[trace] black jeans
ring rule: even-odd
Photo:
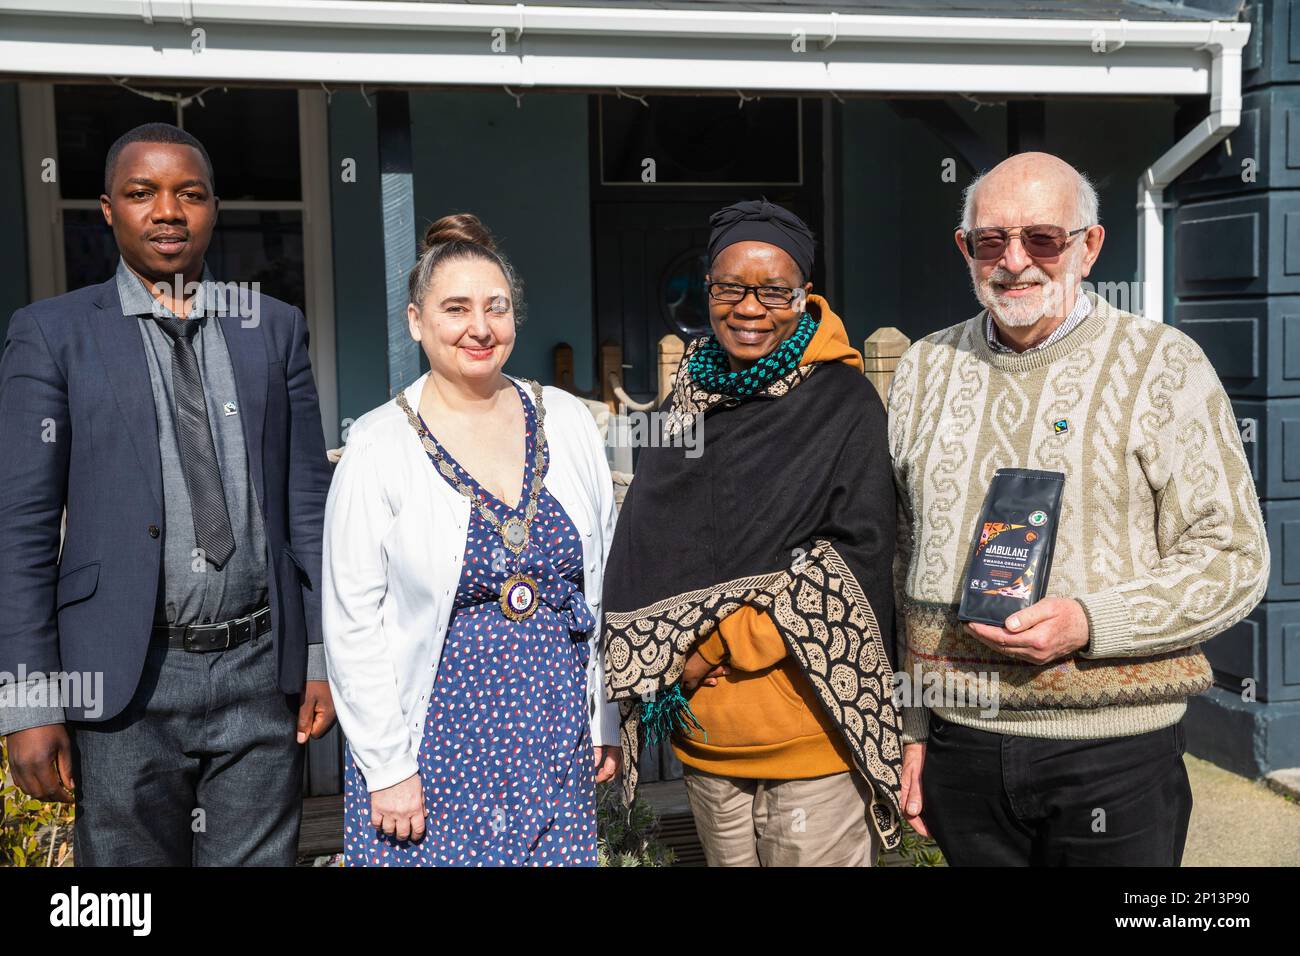
[[[295,865],[302,806],[303,747],[296,742],[296,712],[301,695],[285,695],[277,686],[274,648],[269,634],[222,651],[195,653],[152,642],[138,687],[126,710],[106,722],[69,722],[76,793],[74,848],[76,866],[174,866]]]
[[[930,735],[922,775],[924,808],[922,816],[951,865],[1019,866],[1036,865],[1061,866],[1177,866],[1181,862],[1193,797],[1184,764],[1185,734],[1182,722],[1146,734],[1091,740],[1056,740],[1003,735],[946,722],[931,711]]]

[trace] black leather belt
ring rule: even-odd
[[[201,625],[167,626],[154,626],[153,636],[160,640],[165,637],[170,646],[193,652],[206,652],[224,650],[244,643],[271,630],[270,608],[266,607],[248,616],[225,622]]]

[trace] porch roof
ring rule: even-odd
[[[1196,0],[1196,6],[1153,0],[980,1],[976,17],[974,0],[947,0],[938,4],[887,0],[649,0],[635,4],[573,0],[527,5],[395,0],[0,0],[0,76],[45,78],[78,77],[313,85],[508,87],[513,90],[725,91],[851,94],[1136,95],[1205,95],[1211,91],[1211,64],[1220,54],[1238,55],[1250,26],[1235,21],[1237,0]],[[1221,10],[1230,19],[1206,21]]]

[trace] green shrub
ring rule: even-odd
[[[925,867],[941,867],[947,865],[940,849],[933,839],[922,836],[904,822],[901,845],[890,854],[888,859],[882,858],[878,865]]]
[[[73,808],[71,804],[48,803],[27,797],[14,785],[9,770],[7,749],[0,743],[0,862],[0,866],[61,866],[70,863]]]
[[[622,803],[621,785],[617,781],[598,785],[596,789],[598,834],[598,865],[616,867],[648,866],[655,867],[671,866],[674,861],[674,852],[657,841],[658,821],[654,809],[646,802],[638,797],[629,808]]]

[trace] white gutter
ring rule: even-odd
[[[1212,39],[1244,43],[1250,27],[1237,23],[1074,20],[649,9],[552,7],[515,4],[368,2],[361,0],[0,0],[0,75],[62,75],[304,83],[662,89],[835,92],[940,93],[997,94],[1205,95],[1209,89],[1206,46]],[[192,32],[205,31],[202,50],[193,49]],[[805,49],[792,51],[797,36]]]
[[[982,43],[1091,45],[1099,26],[1105,28],[1111,44],[1178,47],[1204,42],[1208,22],[1146,20],[1120,21],[944,16],[895,16],[830,13],[764,13],[729,10],[694,10],[620,7],[550,7],[532,4],[425,3],[396,0],[137,0],[0,0],[0,12],[101,18],[150,23],[229,23],[292,26],[488,32],[498,27],[527,32],[594,35],[789,39],[793,30],[805,31],[808,39],[820,42],[843,40],[922,41],[929,43]],[[1243,25],[1219,23],[1220,30]]]
[[[1141,280],[1142,315],[1154,321],[1164,321],[1165,257],[1164,190],[1180,175],[1239,126],[1242,106],[1241,81],[1241,44],[1233,37],[1222,36],[1208,41],[1213,57],[1211,69],[1210,111],[1207,117],[1150,166],[1138,181],[1138,213],[1139,261],[1138,274]]]

